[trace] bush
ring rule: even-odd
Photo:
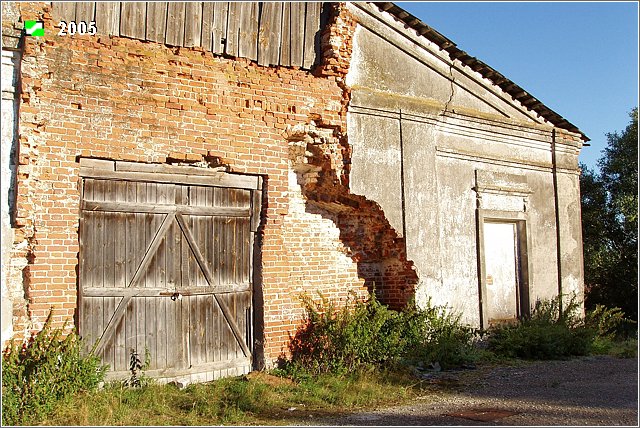
[[[398,359],[403,340],[398,329],[399,321],[399,314],[388,309],[373,297],[365,303],[357,299],[338,309],[335,304],[321,295],[319,303],[306,296],[302,297],[306,313],[305,323],[290,341],[291,362],[308,372],[313,374],[326,373],[345,373],[361,367],[381,365],[388,362],[393,363]]]
[[[103,379],[107,367],[101,365],[98,357],[91,355],[81,356],[81,342],[74,331],[62,339],[63,329],[51,329],[51,312],[42,330],[34,335],[25,343],[12,342],[3,352],[2,367],[2,425],[18,425],[33,424],[49,413],[59,401],[79,391],[95,389]]]
[[[618,307],[611,308],[598,304],[594,309],[586,313],[585,322],[586,326],[595,330],[598,338],[612,340],[625,338],[637,326],[636,322],[625,317],[625,313]]]
[[[590,351],[595,331],[585,325],[578,315],[578,305],[573,298],[561,314],[559,308],[560,297],[551,300],[537,301],[530,317],[521,319],[514,325],[507,324],[495,326],[488,330],[488,348],[499,355],[512,358],[535,359],[557,359],[572,356],[587,355]]]
[[[419,309],[414,305],[409,306],[402,314],[405,327],[402,334],[408,338],[407,347],[404,356],[409,362],[439,363],[444,370],[476,361],[478,353],[474,344],[475,330],[460,323],[460,316],[453,314],[443,307],[433,306],[429,301],[425,308]]]
[[[428,305],[427,309],[418,309],[413,305],[401,312],[390,310],[372,295],[367,301],[354,300],[338,309],[333,302],[320,295],[320,302],[315,302],[307,296],[303,298],[306,315],[305,323],[290,341],[291,360],[283,362],[288,372],[295,375],[330,373],[340,374],[367,368],[386,368],[406,362],[421,361],[427,363],[439,362],[444,369],[469,362],[473,348],[471,341],[473,334],[471,330],[461,325],[458,318],[447,314],[444,309]]]

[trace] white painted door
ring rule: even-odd
[[[515,319],[518,315],[517,270],[518,264],[516,248],[517,240],[517,231],[515,223],[502,223],[484,222],[484,240],[486,299],[486,312],[489,324],[495,322]]]

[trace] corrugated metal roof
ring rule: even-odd
[[[535,112],[555,126],[581,135],[584,142],[591,140],[574,125],[557,113],[547,107],[539,100],[509,79],[488,65],[458,48],[455,43],[435,30],[413,15],[391,2],[373,2],[378,8],[389,13],[424,37],[436,44],[449,55],[452,60],[457,60],[466,66],[479,73],[496,85],[525,107]]]

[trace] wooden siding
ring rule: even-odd
[[[111,368],[111,375],[126,375],[131,352],[149,353],[151,364],[148,371],[150,375],[164,377],[191,375],[199,373],[237,374],[251,369],[253,319],[252,302],[252,263],[255,226],[259,216],[260,190],[182,183],[178,180],[193,174],[176,174],[174,182],[133,180],[135,173],[147,177],[144,172],[122,171],[120,177],[83,177],[80,228],[79,313],[79,330],[89,346],[98,341],[97,352]],[[97,169],[82,161],[84,175],[99,175],[95,171],[108,170],[112,166],[135,170],[131,163],[97,161]],[[177,167],[159,166],[163,169],[177,171]],[[142,171],[153,166],[141,165]]]
[[[314,65],[318,54],[317,50],[323,3],[319,2],[52,2],[54,20],[96,22],[98,34],[112,35],[162,43],[170,46],[201,47],[214,53],[246,58],[256,61],[262,65],[274,65],[293,66],[309,69]]]

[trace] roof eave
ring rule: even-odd
[[[539,100],[515,83],[488,65],[458,48],[455,43],[408,12],[391,2],[373,2],[379,9],[389,13],[422,36],[439,46],[439,48],[447,52],[451,60],[458,60],[464,65],[479,73],[529,110],[534,112],[555,126],[573,133],[579,134],[584,143],[591,140],[577,127],[557,113],[546,106]]]

